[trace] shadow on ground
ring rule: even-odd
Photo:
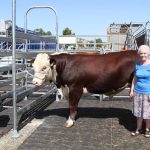
[[[102,119],[109,118],[118,118],[119,124],[124,126],[127,130],[132,131],[134,128],[135,130],[135,118],[132,113],[131,110],[120,108],[100,108],[92,107],[80,108],[79,106],[78,110],[78,114],[77,119],[80,118],[98,118]],[[49,110],[41,111],[36,114],[36,118],[39,119],[41,119],[48,116],[55,115],[56,115],[67,118],[69,114],[69,109],[65,108],[60,108],[58,109],[53,109]]]
[[[8,125],[10,118],[8,115],[0,115],[0,127],[6,127]]]

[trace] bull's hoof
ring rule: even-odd
[[[64,127],[69,128],[71,128],[74,124],[75,123],[71,124],[68,124],[67,121],[64,125]]]
[[[65,124],[63,125],[67,128],[69,128],[73,126],[75,121],[76,120],[73,120],[69,117]]]

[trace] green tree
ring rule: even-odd
[[[67,26],[63,31],[63,33],[61,34],[66,35],[74,35],[76,34],[71,31],[73,30],[70,30]]]
[[[49,30],[48,32],[47,30],[46,35],[52,35],[52,34]]]
[[[51,35],[53,34],[49,31],[45,32],[42,28],[38,28],[33,31],[40,33],[42,35]]]
[[[38,28],[34,30],[34,31],[39,33],[43,35],[45,32],[42,28]]]
[[[102,42],[102,39],[101,38],[97,38],[99,39],[96,39],[97,47],[102,47],[102,43],[101,45]]]
[[[5,24],[10,25],[12,25],[12,20],[5,20]]]

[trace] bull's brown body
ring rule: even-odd
[[[137,59],[137,52],[135,51],[123,51],[121,52],[117,52],[108,54],[100,55],[73,54],[73,55],[69,54],[65,54],[51,55],[50,58],[50,63],[56,66],[56,74],[57,72],[56,80],[56,84],[59,86],[67,86],[69,89],[69,99],[70,115],[70,119],[75,120],[77,113],[77,106],[84,89],[86,88],[87,91],[91,93],[102,94],[114,91],[116,91],[132,81],[134,70]]]

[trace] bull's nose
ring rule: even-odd
[[[37,83],[38,82],[32,81],[32,84],[36,85]]]
[[[38,82],[34,81],[32,81],[32,84],[37,85],[39,85]]]

